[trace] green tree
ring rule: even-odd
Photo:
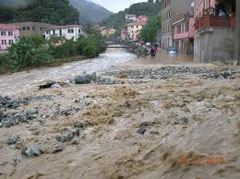
[[[19,9],[13,8],[3,7],[1,8],[0,19],[1,22],[21,22],[30,21],[47,23],[61,25],[69,24],[73,24],[78,22],[79,15],[78,11],[71,6],[68,0],[38,0],[31,4],[30,3],[27,7],[17,8]]]
[[[139,36],[141,40],[143,40],[145,42],[155,42],[156,40],[156,36],[158,31],[161,27],[161,16],[159,15],[151,17],[150,17],[147,25],[143,27]]]
[[[48,62],[54,58],[51,56],[47,42],[42,36],[35,35],[33,36],[20,38],[19,42],[15,44],[13,44],[9,50],[9,55],[12,61],[12,66],[15,70],[21,67],[35,66],[43,64]]]

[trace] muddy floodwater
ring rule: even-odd
[[[66,64],[59,67],[47,68],[36,69],[29,72],[24,71],[16,73],[9,75],[0,76],[0,93],[3,95],[10,95],[15,94],[19,92],[23,92],[33,87],[37,83],[47,80],[56,80],[64,78],[67,79],[75,76],[79,74],[83,73],[83,71],[91,71],[98,72],[106,70],[115,65],[127,62],[136,58],[134,54],[129,53],[123,49],[108,49],[105,53],[100,55],[98,58],[81,61]]]

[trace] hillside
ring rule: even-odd
[[[4,4],[7,6],[1,6],[0,9],[0,22],[2,23],[19,22],[29,21],[40,22],[62,25],[69,24],[73,24],[78,22],[78,19],[79,15],[78,11],[71,6],[68,0],[44,0],[30,1],[33,3],[28,4],[16,6],[16,0],[12,1],[8,1],[8,4]]]
[[[117,12],[119,13],[114,14],[104,21],[102,22],[102,26],[103,25],[110,28],[114,28],[119,32],[122,27],[123,29],[125,22],[125,15],[128,14],[142,15],[153,16],[157,14],[158,12],[158,4],[150,2],[146,2],[142,3],[138,3],[134,4],[128,8],[123,11]]]
[[[109,18],[110,15],[112,15],[112,12],[109,11],[103,7],[92,2],[85,0],[70,0],[72,6],[78,10],[80,14],[80,21],[87,23],[91,23],[95,24],[100,22],[108,18]]]

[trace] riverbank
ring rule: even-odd
[[[1,75],[0,78],[0,93],[3,95],[9,95],[11,96],[20,93],[25,93],[32,90],[36,90],[38,85],[45,82],[50,80],[57,81],[61,80],[66,81],[73,78],[78,75],[82,74],[84,71],[101,73],[113,67],[113,66],[128,62],[137,58],[135,55],[127,52],[123,49],[109,49],[104,53],[99,55],[99,57],[90,59],[67,63],[60,66],[47,68],[43,67],[39,69],[34,69],[26,71],[19,72],[11,74]]]
[[[98,77],[101,82],[83,85],[73,85],[62,81],[61,87],[42,90],[35,89],[27,92],[18,93],[11,98],[0,98],[1,109],[0,114],[1,119],[0,140],[0,178],[105,178],[209,178],[238,178],[240,158],[238,157],[239,149],[240,130],[239,125],[240,109],[240,71],[238,67],[197,64],[154,64],[150,65],[127,63],[102,73]]]
[[[88,59],[87,57],[83,56],[76,56],[67,58],[56,59],[48,63],[44,64],[42,64],[36,67],[37,66],[33,67],[27,67],[18,69],[17,71],[12,68],[9,64],[2,65],[0,68],[0,75],[16,73],[17,72],[28,71],[32,70],[37,69],[41,70],[41,68],[52,67],[57,67],[67,63],[75,62],[76,61],[80,61]]]

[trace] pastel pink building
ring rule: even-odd
[[[195,19],[197,17],[201,17],[205,14],[207,13],[205,12],[214,13],[212,12],[215,7],[217,3],[217,0],[195,0],[195,11],[194,15]]]
[[[10,47],[11,47],[12,44],[17,42],[18,38],[19,40],[20,33],[19,29],[14,25],[10,24],[0,24],[0,50],[6,50]]]
[[[172,24],[173,28],[173,35],[174,47],[178,49],[181,52],[188,54],[193,54],[194,44],[194,36],[196,32],[194,26],[194,19],[193,17],[189,17],[187,18],[183,18],[177,21]]]
[[[127,30],[126,29],[122,29],[121,32],[121,40],[124,41],[127,39]]]
[[[194,38],[194,61],[199,62],[210,62],[214,60],[218,60],[223,61],[227,59],[231,59],[233,55],[227,47],[227,41],[233,39],[234,29],[234,15],[232,14],[234,9],[226,9],[223,4],[221,4],[220,0],[195,0],[194,19],[195,17],[195,28],[196,32]]]
[[[141,15],[137,17],[136,22],[142,24],[143,26],[147,24],[148,22],[148,17],[145,15]]]

